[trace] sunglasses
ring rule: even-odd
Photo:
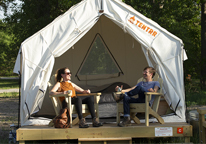
[[[73,73],[69,72],[68,73],[64,73],[68,75],[69,75]]]

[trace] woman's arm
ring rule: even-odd
[[[73,83],[72,82],[73,88],[74,86],[75,91],[86,94],[88,94],[92,92],[88,89],[89,90],[85,90]]]
[[[63,94],[67,94],[67,91],[62,92],[58,92],[56,91],[60,88],[60,84],[61,83],[57,82],[50,92],[49,95],[54,95]]]

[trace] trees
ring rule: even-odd
[[[70,0],[72,1],[64,0],[33,0],[35,1],[29,0],[21,0],[22,4],[20,9],[18,10],[14,9],[12,15],[7,17],[6,20],[9,23],[13,25],[13,32],[16,38],[15,47],[19,47],[20,45],[24,40],[32,35],[44,27],[57,17],[62,14],[67,10],[73,5],[81,1],[79,0]]]
[[[188,58],[189,59],[184,62],[184,69],[185,75],[189,74],[192,75],[192,78],[196,78],[200,79],[201,73],[201,69],[200,65],[204,64],[203,63],[201,56],[201,42],[200,44],[201,38],[201,20],[200,11],[201,11],[199,3],[193,0],[145,0],[124,0],[125,2],[133,7],[138,11],[144,15],[150,18],[169,31],[178,37],[183,40],[184,46],[184,48],[186,51]],[[206,54],[203,55],[206,56]]]
[[[57,17],[65,12],[72,6],[77,3],[81,1],[82,0],[25,0],[18,0],[22,2],[19,8],[15,0],[0,0],[0,7],[4,10],[6,17],[3,22],[1,20],[0,24],[1,30],[0,41],[0,45],[2,48],[0,50],[0,67],[1,71],[0,75],[6,75],[5,71],[7,71],[7,73],[11,74],[15,63],[16,57],[18,53],[21,43],[26,39],[44,27]],[[10,10],[12,11],[12,15],[7,15],[6,12],[9,5],[9,4],[13,4],[12,6],[10,5]]]
[[[9,3],[13,1],[14,0],[0,0],[0,8],[6,11],[7,11],[8,5]]]
[[[201,77],[200,81],[201,83],[202,89],[206,89],[206,1],[204,0],[204,1],[202,0],[201,3],[201,58],[202,62],[201,69]]]
[[[12,52],[13,51],[11,45],[12,45],[12,41],[13,35],[10,31],[11,30],[7,27],[6,23],[3,23],[1,19],[0,22],[0,66],[1,72],[0,70],[0,75],[11,75],[12,73],[13,68],[14,64],[13,62],[15,61],[15,57],[13,57]]]

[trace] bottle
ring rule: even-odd
[[[117,92],[121,92],[123,90],[119,87],[118,86]]]
[[[72,90],[68,90],[67,93],[71,95],[72,95]]]

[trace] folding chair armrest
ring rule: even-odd
[[[197,112],[200,114],[206,114],[206,107],[201,107],[197,109]]]
[[[73,95],[71,94],[59,94],[55,95],[49,95],[49,97],[71,97]]]
[[[153,92],[146,92],[143,94],[148,95],[156,95],[163,96],[163,93]]]
[[[76,96],[100,96],[102,94],[100,93],[92,93],[88,94],[76,94]]]
[[[199,138],[202,143],[205,143],[206,141],[205,137],[206,131],[205,132],[206,127],[206,123],[205,119],[206,109],[205,107],[199,107],[201,108],[197,108],[197,112],[199,113],[199,134],[200,132]]]
[[[163,93],[153,92],[146,92],[143,94],[148,95],[158,95],[163,96]],[[114,92],[117,94],[124,94],[124,92]]]
[[[99,103],[101,93],[92,93],[88,94],[78,94],[75,96],[94,96],[94,103],[97,104]]]
[[[162,95],[163,97],[163,93],[153,92],[145,92],[145,102],[147,99],[148,103],[151,99],[151,96],[154,95],[155,95],[155,98],[153,102],[152,108],[156,113],[158,111],[160,99]]]

